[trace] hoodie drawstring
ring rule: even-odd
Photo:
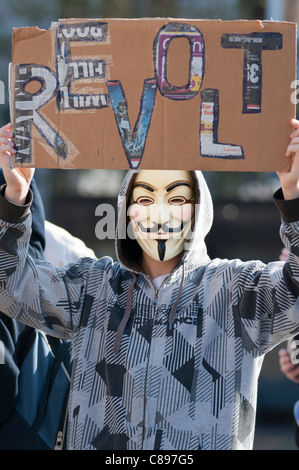
[[[128,294],[127,299],[125,312],[117,330],[113,349],[114,356],[118,353],[120,346],[120,345],[124,330],[129,319],[131,314],[133,298],[133,292],[135,284],[137,279],[136,275],[132,272],[132,278],[133,278],[128,290]]]
[[[175,302],[174,303],[171,308],[169,315],[169,322],[170,328],[172,328],[174,321],[178,304],[179,302],[183,286],[184,280],[184,265],[182,265],[182,275],[179,292]]]
[[[120,345],[124,330],[130,317],[132,308],[133,296],[133,292],[135,284],[137,279],[136,275],[132,272],[132,281],[129,287],[127,299],[125,312],[121,321],[118,327],[115,338],[113,350],[114,356],[119,352]],[[179,302],[184,282],[184,264],[182,267],[182,276],[179,291],[176,300],[173,304],[170,311],[169,316],[169,322],[170,328],[172,328],[174,321],[178,304]]]

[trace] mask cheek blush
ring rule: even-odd
[[[173,219],[175,219],[179,221],[186,222],[190,221],[193,215],[194,210],[192,204],[184,204],[182,205],[173,207],[172,210],[172,215]]]
[[[182,220],[187,222],[191,220],[194,214],[194,208],[192,204],[185,204],[184,206],[183,204],[183,209]]]
[[[129,206],[128,211],[128,216],[136,222],[138,222],[147,218],[146,211],[147,213],[146,208],[137,204],[133,204]]]

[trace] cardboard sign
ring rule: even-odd
[[[285,169],[289,163],[285,156],[291,130],[290,119],[295,116],[295,105],[291,100],[291,86],[296,77],[296,24],[273,22],[167,19],[154,18],[150,19],[78,19],[60,20],[47,31],[34,27],[13,29],[13,53],[11,69],[11,109],[16,149],[15,164],[42,168],[171,169],[190,169],[236,171],[273,171]]]

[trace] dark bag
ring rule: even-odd
[[[47,336],[36,329],[32,344],[21,365],[18,382],[18,394],[16,406],[12,416],[0,429],[0,450],[47,450],[64,448],[66,431],[68,399],[72,366],[72,346],[71,341],[65,341]]]

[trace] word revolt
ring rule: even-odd
[[[218,142],[219,110],[219,90],[215,88],[202,89],[206,69],[205,36],[195,25],[179,22],[169,22],[157,31],[152,43],[154,76],[144,78],[138,116],[134,125],[130,122],[126,92],[120,79],[111,79],[113,56],[105,56],[74,59],[74,48],[81,43],[104,45],[112,43],[108,22],[94,21],[81,21],[74,24],[56,24],[55,51],[56,71],[45,65],[33,63],[15,64],[14,74],[13,108],[16,156],[14,160],[18,163],[32,163],[32,125],[36,128],[40,135],[62,160],[67,160],[70,151],[68,142],[58,133],[53,124],[43,113],[43,108],[55,98],[57,111],[62,114],[70,111],[85,112],[110,108],[113,113],[119,137],[130,168],[138,168],[142,160],[156,100],[157,90],[165,100],[186,101],[200,97],[200,122],[199,126],[200,156],[229,159],[245,159],[244,151],[241,145]],[[221,34],[220,46],[225,54],[225,49],[240,49],[244,56],[242,84],[242,114],[262,113],[262,59],[269,50],[277,50],[283,47],[281,33],[271,32],[255,32],[248,34]],[[183,85],[178,86],[168,80],[169,60],[169,46],[174,39],[188,41],[189,45],[189,60],[186,72],[187,82]],[[75,93],[75,84],[89,84],[93,81],[100,81],[106,85],[102,93]],[[32,91],[31,82],[37,82],[39,89]]]

